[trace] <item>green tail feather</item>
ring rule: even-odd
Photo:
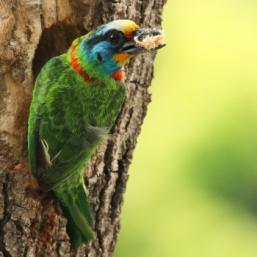
[[[71,243],[76,247],[78,247],[85,242],[91,240],[95,237],[95,233],[92,229],[93,223],[93,219],[90,208],[87,198],[83,183],[80,179],[79,185],[74,186],[65,184],[58,187],[54,190],[55,195],[60,202],[65,215],[68,221],[67,226],[67,231],[71,239]]]

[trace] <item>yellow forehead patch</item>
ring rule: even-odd
[[[138,26],[134,21],[129,20],[125,20],[126,19],[122,20],[116,20],[112,22],[111,23],[111,27],[112,27],[121,31],[125,34],[127,34],[131,33],[139,28],[139,24]]]

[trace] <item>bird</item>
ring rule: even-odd
[[[29,112],[28,129],[28,158],[32,174],[36,179],[40,188],[44,192],[52,191],[54,197],[59,203],[67,220],[67,231],[73,246],[78,247],[84,243],[95,238],[94,219],[88,199],[88,194],[84,181],[84,168],[101,143],[108,138],[111,129],[115,122],[124,102],[126,94],[122,67],[134,56],[149,50],[155,50],[164,46],[163,42],[159,42],[162,33],[156,29],[143,29],[132,20],[122,20],[115,20],[100,26],[85,35],[79,37],[73,41],[67,52],[52,58],[42,67],[36,79]],[[144,41],[148,43],[144,48]],[[149,48],[149,43],[154,42]]]

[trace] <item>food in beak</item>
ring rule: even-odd
[[[144,50],[149,50],[158,49],[164,46],[165,46],[165,36],[163,31],[161,30],[153,30],[143,29],[145,30],[141,30],[140,29],[141,33],[138,33],[134,38],[134,40],[137,46],[146,49]]]
[[[122,52],[133,55],[141,53],[147,51],[156,50],[161,48],[165,46],[165,35],[163,31],[161,30],[153,29],[141,28],[143,29],[138,29],[130,40],[125,42],[122,46],[120,50]]]

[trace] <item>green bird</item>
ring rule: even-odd
[[[155,29],[140,29],[137,24],[129,20],[116,20],[99,27],[95,30],[74,40],[67,52],[51,59],[44,65],[37,77],[30,109],[28,127],[28,155],[32,173],[36,178],[41,189],[45,191],[52,191],[55,197],[59,202],[68,221],[67,228],[72,243],[76,248],[84,242],[93,239],[95,234],[93,230],[94,221],[87,198],[83,175],[85,166],[103,140],[108,137],[108,132],[114,124],[124,101],[126,93],[123,81],[123,74],[121,69],[132,56],[150,49],[156,49],[164,46],[160,41],[161,32]]]

